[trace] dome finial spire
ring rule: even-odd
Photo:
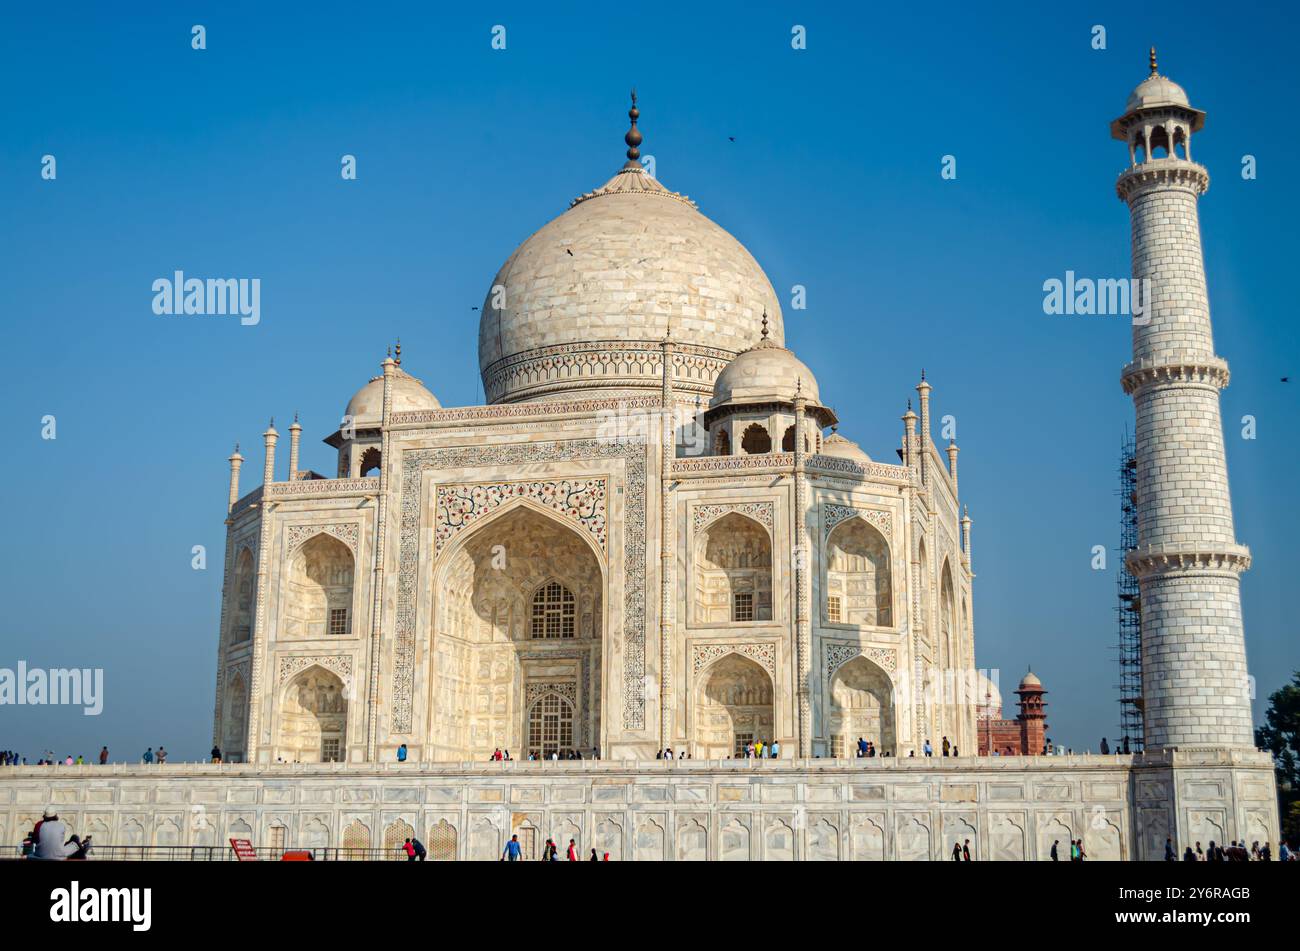
[[[1150,47],[1149,55],[1150,75],[1154,76],[1158,74],[1157,59],[1156,49],[1154,45]]]
[[[401,346],[400,337],[396,339],[395,358],[395,364],[399,366],[401,365]]]
[[[762,315],[762,321],[761,336],[762,340],[766,341],[769,335],[769,330],[768,326],[769,320],[765,308]]]
[[[625,141],[628,147],[626,154],[628,160],[624,168],[640,168],[639,158],[640,154],[638,146],[642,143],[643,137],[637,127],[637,121],[639,117],[639,111],[636,105],[637,99],[635,87],[631,91],[631,107],[628,114],[631,123],[629,130],[625,135]]]

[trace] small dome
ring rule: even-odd
[[[1030,670],[1022,679],[1019,685],[1020,689],[1030,688],[1031,689],[1042,689],[1042,684],[1038,677]]]
[[[822,455],[838,457],[858,462],[871,462],[870,457],[862,450],[858,444],[838,434],[838,432],[834,432],[823,441],[821,452]]]
[[[980,672],[978,676],[977,694],[974,698],[977,710],[977,717],[981,719],[1000,719],[1002,715],[1002,697],[999,689],[987,674]]]
[[[820,405],[818,384],[810,369],[790,351],[764,336],[759,344],[738,354],[722,371],[715,382],[714,393],[709,405],[711,409],[727,404],[773,402],[791,403],[798,392],[812,405]]]
[[[442,406],[432,393],[418,380],[399,368],[395,373],[393,382],[392,411],[397,412],[438,409]],[[350,416],[356,426],[380,424],[382,418],[384,390],[383,375],[371,378],[351,399],[345,411],[345,416]]]
[[[1178,106],[1190,108],[1188,97],[1182,87],[1168,78],[1157,73],[1150,76],[1137,86],[1127,99],[1126,112],[1132,112],[1138,109]]]

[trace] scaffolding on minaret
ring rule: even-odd
[[[1141,610],[1139,581],[1127,568],[1124,557],[1138,546],[1138,517],[1137,510],[1135,436],[1126,432],[1122,443],[1119,472],[1121,509],[1117,617],[1119,640],[1117,645],[1119,669],[1120,736],[1116,748],[1116,752],[1143,750],[1142,674],[1141,647]]]

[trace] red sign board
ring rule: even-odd
[[[232,838],[229,841],[236,855],[238,861],[257,861],[257,856],[255,850],[249,840]]]

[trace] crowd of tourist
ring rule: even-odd
[[[1181,860],[1185,862],[1208,861],[1217,862],[1272,861],[1273,857],[1270,843],[1266,842],[1261,845],[1256,839],[1247,850],[1244,841],[1232,840],[1230,846],[1224,847],[1211,840],[1205,849],[1199,841],[1185,847]],[[1283,862],[1297,861],[1296,853],[1289,849],[1285,840],[1279,842],[1278,859]],[[1165,848],[1165,861],[1179,861],[1176,848],[1171,837],[1167,837]]]
[[[45,750],[34,764],[39,766],[52,765],[85,765],[92,762],[82,754],[74,755],[70,753],[60,759],[52,750]],[[27,758],[12,750],[0,751],[0,766],[11,766],[28,765]],[[166,763],[167,755],[165,748],[160,746],[156,753],[151,746],[141,755],[141,762],[145,764],[157,763],[162,764]],[[109,761],[109,750],[105,744],[97,754],[98,765],[107,765]],[[220,751],[214,746],[213,753],[213,762],[220,762]]]
[[[516,834],[507,842],[501,855],[500,861],[524,861],[523,848]],[[558,847],[552,838],[548,838],[544,847],[541,861],[558,862],[559,858]],[[578,850],[575,839],[570,839],[566,851],[566,861],[579,861]],[[610,852],[603,852],[603,858],[598,856],[596,848],[591,848],[588,860],[592,862],[601,861],[610,861]]]
[[[526,757],[526,761],[543,761],[582,760],[586,759],[580,749],[552,749],[549,753],[533,750],[529,751]],[[513,759],[508,749],[496,748],[489,758],[490,761],[509,761]],[[600,760],[599,749],[593,746],[589,757],[594,760]],[[405,758],[399,755],[399,760]]]

